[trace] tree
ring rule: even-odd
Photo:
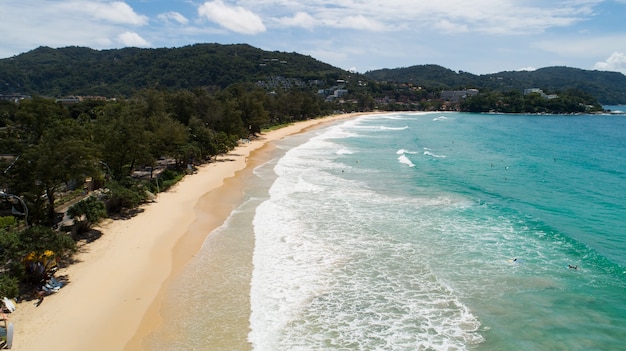
[[[96,121],[95,142],[102,146],[102,161],[106,163],[111,169],[113,179],[120,180],[130,175],[135,165],[139,162],[149,162],[152,157],[147,140],[148,137],[144,121],[140,117],[140,109],[136,103],[128,102],[119,102],[107,105]]]
[[[38,255],[45,253],[47,251],[51,251],[60,257],[65,256],[74,252],[76,248],[76,243],[67,234],[53,230],[49,227],[36,225],[30,227],[19,234],[20,247],[17,251],[20,256],[24,257],[30,253],[33,252]]]
[[[106,207],[103,202],[98,199],[94,196],[89,196],[89,197],[75,204],[68,209],[67,213],[70,218],[74,219],[75,223],[74,224],[77,234],[85,232],[91,229],[91,227],[102,219],[107,217]]]
[[[166,110],[174,119],[185,125],[188,125],[191,118],[197,115],[196,108],[198,98],[193,92],[186,90],[181,90],[166,95]]]
[[[241,112],[241,117],[243,124],[248,126],[247,134],[253,134],[260,133],[263,126],[268,124],[269,120],[269,114],[265,109],[263,103],[266,97],[263,91],[254,91],[256,92],[251,92],[239,98],[239,108]]]
[[[0,278],[0,294],[6,294],[3,296],[17,296],[18,282],[28,280],[39,282],[45,272],[37,269],[30,269],[24,265],[27,257],[34,257],[33,262],[39,261],[49,253],[53,255],[50,259],[54,260],[56,265],[56,259],[66,257],[74,253],[76,248],[75,242],[67,234],[55,231],[49,227],[36,225],[21,231],[14,229],[0,229],[0,263],[2,267],[3,274]]]
[[[32,99],[26,99],[21,101],[16,112],[16,122],[19,126],[21,133],[20,139],[26,142],[27,145],[37,144],[45,131],[52,127],[58,121],[69,118],[69,112],[60,104],[55,103],[54,100],[44,98],[35,95]]]
[[[227,135],[239,138],[248,136],[248,130],[246,125],[245,128],[241,116],[241,110],[240,110],[236,99],[232,98],[222,97],[225,99],[221,101],[221,109],[215,117],[211,126],[213,129],[219,132],[223,132]]]
[[[146,122],[147,138],[148,145],[152,158],[149,165],[154,166],[158,158],[165,156],[173,157],[185,164],[186,160],[183,151],[189,140],[189,132],[188,128],[178,121],[170,117],[164,113],[158,113],[148,117]]]
[[[19,282],[24,273],[24,270],[21,264],[21,258],[18,253],[20,250],[19,232],[13,228],[0,228],[0,272],[0,296],[7,296],[12,297],[18,295],[19,286]]]
[[[11,170],[11,188],[26,198],[33,221],[48,224],[53,224],[55,220],[55,206],[56,192],[64,185],[68,185],[72,180],[82,184],[86,177],[97,172],[98,149],[91,140],[86,126],[81,125],[73,119],[52,120],[42,133],[37,143],[26,149],[15,163]]]
[[[186,155],[187,159],[195,158],[200,160],[205,159],[209,159],[210,157],[218,154],[218,150],[215,141],[215,131],[207,127],[207,124],[197,117],[192,117],[189,122],[190,136],[190,141],[186,151]]]
[[[106,204],[107,212],[112,213],[120,212],[124,208],[132,208],[136,207],[145,201],[147,197],[146,190],[139,182],[131,178],[127,177],[118,182],[114,180],[108,183],[107,203]]]

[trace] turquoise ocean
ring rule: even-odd
[[[374,114],[355,118],[280,141],[275,158],[248,174],[245,199],[221,228],[211,234],[195,258],[173,284],[163,311],[170,325],[145,343],[153,350],[525,350],[622,350],[626,344],[626,115],[518,115],[433,112]]]

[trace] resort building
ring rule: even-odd
[[[443,100],[448,101],[452,103],[457,103],[466,98],[469,97],[473,96],[478,95],[479,91],[480,90],[474,89],[466,89],[464,90],[446,91],[442,91],[440,97]]]
[[[538,94],[544,98],[547,99],[553,99],[558,97],[559,96],[555,94],[551,94],[549,95],[544,93],[542,89],[536,88],[527,88],[529,89],[524,89],[524,95],[528,95],[534,93]]]

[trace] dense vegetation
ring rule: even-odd
[[[20,286],[27,290],[35,286],[43,272],[30,270],[24,265],[24,257],[31,254],[38,258],[50,249],[58,257],[69,257],[82,234],[104,217],[125,214],[148,199],[151,193],[162,191],[177,181],[194,165],[209,162],[217,155],[228,152],[243,138],[252,138],[264,128],[331,113],[334,106],[313,94],[297,90],[279,92],[272,94],[253,84],[234,84],[225,89],[210,92],[204,89],[167,91],[150,89],[137,92],[129,99],[105,101],[90,100],[69,105],[38,96],[15,103],[0,100],[0,171],[0,188],[4,192],[0,198],[0,296],[15,296]],[[75,219],[73,226],[65,230],[60,222],[64,213]],[[88,194],[84,188],[87,179],[97,191]],[[83,199],[70,206],[68,201]]]
[[[100,51],[82,47],[70,47],[55,49],[44,47],[10,58],[0,60],[0,95],[15,93],[56,97],[71,95],[129,96],[137,91],[148,88],[171,89],[193,89],[197,87],[225,88],[233,83],[254,82],[276,76],[291,78],[296,77],[304,81],[321,80],[326,83],[346,78],[347,72],[298,53],[268,52],[246,45],[198,44],[179,48],[142,49],[128,48]]]
[[[481,90],[497,91],[503,93],[514,90],[519,91],[529,88],[540,88],[547,91],[564,91],[572,89],[577,89],[585,92],[604,104],[626,104],[626,76],[617,72],[593,71],[564,67],[549,67],[531,71],[515,71],[481,75],[475,75],[464,71],[457,72],[435,65],[418,65],[404,68],[376,70],[365,73],[369,78],[379,81],[387,81],[399,83],[408,83],[425,87],[437,87],[444,90],[467,88],[475,88]]]
[[[510,113],[539,113],[554,114],[577,113],[589,113],[602,111],[602,108],[591,95],[580,90],[571,89],[562,93],[558,94],[553,98],[547,98],[538,93],[532,93],[524,95],[520,92],[515,90],[504,93],[495,91],[487,92],[463,100],[460,105],[461,110],[467,112],[487,112]]]

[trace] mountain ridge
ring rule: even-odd
[[[521,90],[529,88],[540,88],[547,92],[557,92],[569,89],[579,89],[587,92],[604,104],[626,104],[626,76],[618,72],[599,71],[559,66],[546,67],[531,71],[508,71],[478,75],[462,71],[457,72],[436,64],[429,64],[374,70],[360,74],[346,71],[308,56],[293,52],[266,51],[246,44],[199,43],[175,48],[130,48],[98,50],[85,47],[73,46],[56,49],[42,46],[22,54],[0,60],[0,94],[25,94],[58,97],[74,95],[128,96],[137,91],[147,88],[192,89],[199,87],[222,88],[234,83],[247,82],[253,83],[277,76],[300,79],[304,81],[324,81],[326,85],[342,79],[365,80],[417,85],[432,90],[452,90],[474,88],[484,91],[494,90],[499,91]]]

